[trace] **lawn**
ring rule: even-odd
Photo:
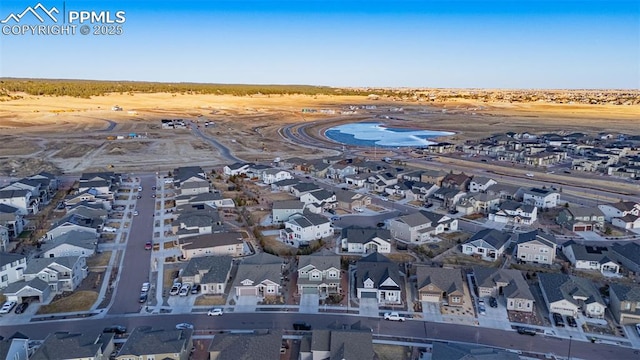
[[[98,293],[94,291],[77,291],[68,296],[55,301],[50,304],[41,306],[36,314],[50,314],[57,313],[88,311],[96,301],[98,296]]]
[[[265,236],[264,239],[264,248],[269,249],[275,253],[281,255],[290,255],[293,253],[297,253],[297,249],[295,247],[287,245],[280,241],[275,238],[278,236]]]
[[[226,298],[225,300],[224,296],[218,295],[201,295],[196,298],[194,305],[197,306],[209,306],[224,305],[226,302]]]
[[[97,270],[92,268],[101,267],[106,267],[108,264],[111,257],[112,253],[111,251],[106,251],[102,253],[94,255],[86,260],[87,264],[87,265],[91,270],[92,271],[99,271],[100,269]]]
[[[166,249],[171,249],[175,247],[175,243],[172,241],[167,241],[169,242],[164,242],[163,244],[163,248]]]
[[[416,261],[416,258],[412,255],[408,253],[392,253],[387,256],[390,260],[400,263],[405,262],[411,262]]]
[[[373,348],[374,352],[379,360],[399,360],[410,359],[411,355],[411,351],[409,347],[393,345],[379,344],[373,344]]]

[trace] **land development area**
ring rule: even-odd
[[[636,359],[640,351],[640,91],[385,89],[89,82],[1,79],[0,92],[0,357],[43,359],[84,358],[265,359],[453,359],[450,354],[510,359]],[[346,125],[353,133],[339,132]]]

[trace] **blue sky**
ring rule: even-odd
[[[162,1],[68,1],[64,2],[66,10],[126,11],[122,36],[79,35],[67,36],[0,35],[0,76],[18,77],[268,84],[304,84],[338,86],[521,88],[612,88],[635,89],[640,87],[640,1],[526,0],[466,1],[448,0],[368,0],[301,0],[279,1],[258,0]],[[1,0],[0,18],[34,5],[39,1]],[[44,6],[62,8],[62,0],[40,0]]]

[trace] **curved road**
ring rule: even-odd
[[[193,134],[201,138],[215,147],[219,151],[220,155],[231,162],[243,162],[243,160],[233,155],[230,150],[215,139],[203,133],[198,126],[198,125],[190,122],[189,124]]]

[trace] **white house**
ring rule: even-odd
[[[267,169],[262,173],[262,182],[269,185],[282,180],[293,179],[293,177],[291,173],[285,170],[273,168]]]
[[[514,224],[531,225],[537,221],[537,207],[533,205],[519,203],[514,201],[508,200],[501,204],[500,204],[498,209],[490,213],[488,217],[490,221],[494,221],[499,223]]]
[[[320,190],[305,193],[300,196],[300,201],[307,205],[312,204],[317,204],[322,205],[322,207],[337,207],[336,199],[336,195],[332,192],[322,189]]]
[[[81,282],[87,275],[86,257],[78,256],[66,256],[68,257],[50,258],[37,258],[30,260],[24,272],[24,280],[28,282],[33,279],[38,278],[48,284],[53,293],[67,291],[74,291]]]
[[[282,259],[276,256],[263,252],[247,258],[246,258],[239,264],[233,285],[234,293],[237,298],[245,296],[249,296],[253,299],[261,300],[265,298],[272,298],[281,294],[281,287],[282,275],[284,264]]]
[[[593,270],[598,271],[604,275],[611,274],[618,274],[620,269],[620,264],[614,260],[616,256],[608,247],[602,246],[581,245],[570,241],[562,247],[563,253],[575,268],[581,270]]]
[[[516,251],[516,256],[519,261],[533,263],[545,264],[550,265],[554,263],[556,252],[556,244],[553,235],[543,233],[537,230],[524,233],[515,234],[517,244]]]
[[[623,201],[618,203],[604,204],[598,205],[598,208],[603,212],[606,221],[610,221],[611,222],[613,218],[621,218],[629,214],[633,215],[638,216],[640,215],[640,203],[629,201]]]
[[[22,255],[10,253],[0,252],[0,289],[6,288],[10,284],[18,281],[23,280],[23,272],[26,268],[26,257]]]
[[[493,179],[479,176],[474,176],[470,182],[469,183],[469,192],[475,193],[480,192],[485,192],[489,186],[496,184],[498,183]]]
[[[305,214],[295,215],[285,222],[285,228],[280,231],[280,240],[286,243],[299,246],[302,243],[308,243],[309,241],[316,240],[328,237],[333,234],[333,229],[329,220],[321,215],[307,213]]]
[[[387,253],[391,253],[391,235],[389,230],[376,228],[363,228],[350,227],[342,229],[341,244],[342,250],[351,253],[367,254],[372,252]]]
[[[89,257],[95,254],[97,243],[97,235],[92,233],[74,230],[60,235],[41,244],[40,251],[40,257],[49,257],[82,256]]]
[[[30,191],[26,190],[0,190],[0,204],[4,204],[18,209],[20,215],[34,214],[38,212],[38,207],[37,198],[32,200],[32,195]]]
[[[303,213],[305,206],[303,202],[296,200],[283,200],[279,201],[274,201],[272,204],[272,222],[275,224],[281,223],[288,220],[291,216],[295,214],[299,214]]]
[[[357,294],[357,299],[368,298],[376,298],[379,305],[395,305],[402,304],[402,286],[398,265],[381,254],[374,252],[358,261],[356,264],[356,271],[355,275]]]
[[[245,163],[238,163],[240,162],[229,165],[226,165],[223,169],[224,174],[227,176],[236,176],[244,174],[246,174],[251,164]]]
[[[563,274],[551,273],[539,273],[538,278],[543,297],[548,306],[549,312],[554,312],[565,315],[577,316],[581,310],[589,317],[596,318],[603,318],[605,312],[606,306],[597,287],[588,279]]]
[[[472,236],[466,243],[462,244],[462,254],[477,256],[486,261],[495,261],[500,258],[508,245],[511,235],[501,231],[493,229],[483,229]]]
[[[339,294],[341,291],[341,274],[340,257],[334,253],[328,253],[328,251],[305,256],[300,256],[298,263],[298,276],[297,285],[299,294],[316,293],[323,299],[332,294]]]
[[[632,229],[640,229],[640,216],[629,214],[621,217],[612,218],[611,223],[615,226],[625,229],[631,230]]]
[[[350,185],[357,186],[355,187],[361,188],[365,187],[366,184],[368,179],[368,175],[366,174],[351,174],[353,175],[349,175],[345,176],[345,182]]]
[[[436,236],[447,231],[457,231],[458,227],[458,220],[450,218],[444,215],[439,214],[426,211],[420,211],[420,212],[402,216],[389,221],[389,227],[391,235],[396,239],[406,242],[419,243],[433,241],[437,241]]]
[[[535,188],[536,187],[524,190],[522,195],[523,197],[523,203],[533,205],[539,208],[553,208],[557,206],[560,195],[559,193],[553,190],[549,189]]]

